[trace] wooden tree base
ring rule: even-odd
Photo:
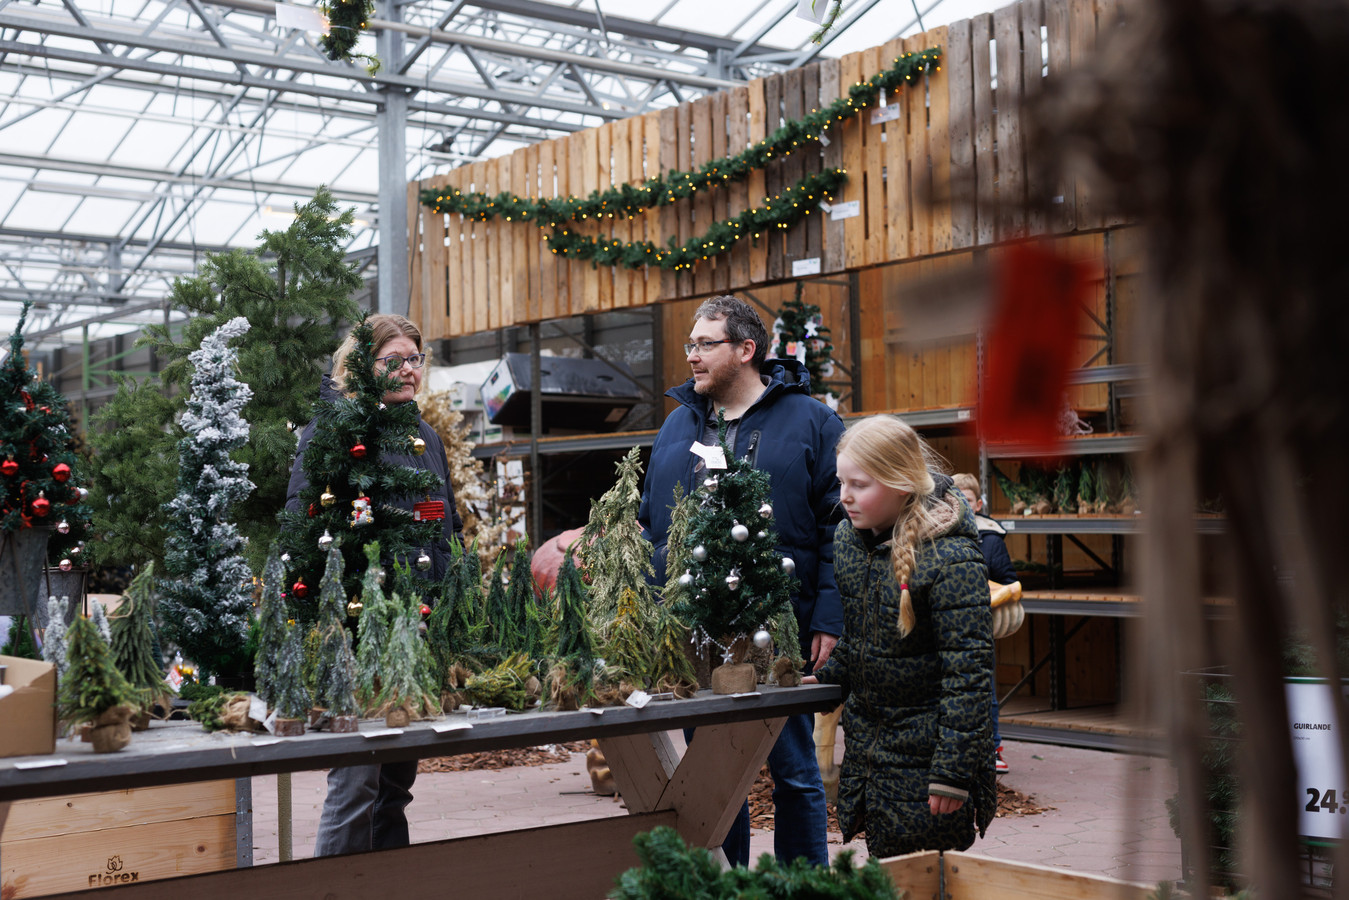
[[[282,718],[278,717],[275,721],[274,726],[274,734],[279,737],[292,737],[305,735],[306,730],[306,723],[304,719],[300,719]]]
[[[353,733],[358,731],[359,720],[357,716],[333,716],[330,720],[329,730],[334,733]]]
[[[387,727],[392,728],[405,728],[410,722],[410,716],[407,709],[401,706],[390,709],[386,714],[385,722]]]
[[[755,692],[757,688],[757,676],[754,666],[749,663],[724,664],[711,671],[711,689],[714,694],[731,694]]]

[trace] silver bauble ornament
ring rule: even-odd
[[[719,485],[719,477],[714,475],[704,479],[703,486],[710,492],[716,491]]]
[[[419,554],[416,562],[417,568],[424,571],[430,568],[432,560],[424,551]]]
[[[59,569],[64,572],[68,572],[72,570],[73,564],[71,560],[67,558],[63,558],[58,565]]]
[[[745,542],[749,537],[749,529],[744,525],[737,522],[732,527],[730,532],[733,539],[739,542]]]
[[[73,547],[69,551],[71,555],[76,555],[80,554],[83,548],[82,545],[77,545]]]
[[[784,573],[790,575],[794,573],[796,566],[794,560],[790,557],[783,557],[781,563],[781,567]]]
[[[289,553],[283,553],[280,557],[280,561],[284,564],[289,563],[291,558]]]
[[[326,529],[322,536],[318,539],[317,543],[320,550],[327,551],[332,545],[335,539]]]
[[[678,583],[682,586],[687,587],[693,584],[694,580],[694,577],[691,572],[687,571],[678,577]]]
[[[708,554],[705,546],[700,544],[694,547],[691,554],[694,559],[701,562],[706,560]]]
[[[70,530],[70,524],[65,520],[61,520],[56,527],[57,531],[62,534],[68,534]]]
[[[725,579],[725,583],[730,590],[734,590],[738,589],[742,581],[742,577],[738,569],[734,569]]]
[[[762,530],[756,533],[756,538],[761,541],[767,538],[767,532]]]
[[[758,512],[759,516],[764,519],[771,519],[773,515],[773,511],[772,506],[767,502],[765,502],[759,507]]]
[[[761,649],[767,649],[771,644],[771,635],[765,629],[760,629],[754,633],[752,640],[755,646]]]

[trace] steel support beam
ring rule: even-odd
[[[406,143],[408,91],[397,87],[384,87],[385,101],[378,113],[379,188],[377,304],[379,312],[406,315],[409,309],[407,171],[407,150]],[[379,56],[392,70],[400,70],[403,47],[402,37],[387,28],[378,35],[377,44]],[[384,16],[398,16],[400,11],[397,0],[379,0],[379,8]]]

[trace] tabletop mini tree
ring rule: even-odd
[[[629,592],[644,618],[649,618],[654,602],[647,578],[655,573],[651,563],[652,545],[642,537],[637,515],[640,506],[642,471],[639,447],[634,447],[617,465],[617,482],[597,501],[592,501],[590,517],[576,545],[582,570],[589,581],[592,622],[598,635],[605,636],[615,616],[619,602]]]
[[[707,654],[713,646],[721,652],[723,663],[734,662],[733,643],[752,634],[755,646],[768,647],[773,641],[768,629],[777,614],[791,614],[790,590],[794,561],[777,553],[768,473],[756,469],[745,459],[734,459],[725,446],[725,419],[719,415],[723,450],[728,461],[726,469],[712,469],[693,495],[697,503],[691,514],[684,543],[688,553],[688,567],[675,578],[686,591],[673,605],[673,613],[690,628],[699,651]],[[753,690],[753,670],[722,668],[713,671],[713,691],[722,692],[732,678],[740,690]]]
[[[311,698],[303,677],[303,646],[301,626],[291,621],[284,594],[285,572],[276,546],[269,553],[264,569],[262,597],[259,606],[259,637],[254,669],[257,693],[276,711],[275,732],[278,736],[297,736],[303,734]]]
[[[63,518],[87,493],[78,487],[76,471],[79,463],[74,450],[66,401],[53,386],[31,371],[23,354],[23,330],[31,303],[25,300],[9,344],[9,353],[0,367],[0,530],[4,553],[6,577],[16,579],[24,608],[13,611],[26,613],[30,622],[41,620],[36,604],[46,596],[40,593],[41,564],[52,528],[64,521],[77,540],[84,538],[83,521]],[[33,556],[40,564],[30,570],[19,564],[17,545],[33,541],[43,544]]]
[[[327,562],[321,581],[316,627],[319,637],[317,673],[313,700],[316,706],[326,709],[332,732],[352,732],[358,729],[358,708],[355,693],[356,675],[350,635],[345,627],[346,610],[345,593],[342,582],[343,556],[338,547],[334,546],[328,550]]]
[[[420,601],[415,598],[406,601],[396,593],[389,599],[393,614],[388,640],[381,658],[381,687],[378,699],[389,727],[404,727],[410,719],[439,714],[440,709],[438,699],[440,680],[433,675],[429,646],[420,637]]]
[[[547,693],[550,705],[558,709],[577,709],[588,704],[593,695],[596,663],[595,640],[586,610],[586,587],[574,563],[572,554],[568,552],[564,556],[553,595],[557,625],[555,655],[547,679]]]
[[[366,544],[364,551],[368,563],[362,579],[361,610],[358,622],[356,658],[356,690],[358,702],[367,709],[376,706],[381,685],[381,658],[388,644],[396,610],[383,590],[384,572],[379,560],[379,542]]]
[[[383,404],[382,397],[400,384],[396,377],[375,371],[373,331],[364,319],[355,329],[355,346],[346,361],[348,397],[320,402],[316,409],[317,427],[304,452],[302,466],[309,485],[299,493],[300,510],[281,513],[281,546],[290,556],[295,580],[290,589],[293,606],[302,622],[315,620],[314,590],[323,572],[330,547],[339,547],[345,563],[345,596],[358,595],[363,571],[367,568],[363,546],[378,540],[384,558],[406,559],[422,569],[430,567],[430,557],[421,551],[439,542],[443,523],[435,519],[416,521],[411,511],[391,505],[393,498],[425,496],[440,484],[439,477],[429,470],[386,462],[388,453],[420,453],[419,420],[416,401],[392,405]],[[369,511],[369,517],[354,515],[361,507]]]
[[[92,725],[90,736],[95,752],[113,752],[125,748],[131,737],[130,719],[138,710],[137,691],[114,665],[110,648],[91,619],[77,615],[68,630],[66,644],[68,665],[59,685],[59,706],[61,718],[74,726],[89,721]]]
[[[171,532],[166,544],[166,577],[160,584],[165,634],[203,673],[237,680],[252,674],[252,662],[245,649],[252,618],[251,572],[243,555],[244,543],[231,518],[236,505],[253,491],[246,464],[232,460],[231,453],[248,442],[249,428],[240,413],[253,392],[235,377],[237,355],[228,342],[249,330],[248,321],[239,316],[210,333],[190,358],[195,367],[190,398],[181,423],[186,435],[179,445],[178,495],[167,505]]]
[[[803,302],[802,297],[804,285],[798,281],[793,299],[784,303],[774,324],[772,345],[774,357],[799,360],[806,368],[810,378],[810,388],[813,394],[832,397],[835,393],[826,386],[826,379],[835,374],[832,357],[833,345],[829,337],[830,329],[824,326],[820,306]]]
[[[428,641],[433,652],[438,670],[446,680],[446,688],[462,687],[461,683],[450,684],[452,670],[470,661],[474,649],[484,637],[488,627],[484,615],[481,561],[475,541],[467,547],[452,541],[451,563],[446,577],[441,583],[438,598],[428,622]]]
[[[166,681],[164,664],[155,632],[157,608],[153,564],[148,564],[131,582],[115,615],[110,618],[111,637],[110,644],[114,663],[139,694],[140,705],[147,711],[156,704],[167,710],[171,691]]]

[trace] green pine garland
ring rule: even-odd
[[[844,169],[829,169],[808,175],[791,188],[734,218],[715,223],[707,233],[678,246],[672,236],[663,250],[650,242],[609,241],[570,233],[562,224],[597,219],[630,218],[650,208],[668,205],[689,197],[706,188],[742,181],[773,159],[787,156],[807,143],[816,142],[833,122],[840,121],[874,104],[882,90],[897,89],[939,68],[942,49],[934,46],[919,53],[907,53],[895,58],[891,67],[849,88],[848,95],[799,119],[789,121],[759,143],[735,155],[712,160],[693,172],[670,170],[665,178],[653,177],[639,185],[623,184],[582,197],[526,198],[504,192],[494,195],[425,189],[421,194],[422,204],[441,214],[457,213],[470,220],[485,221],[495,218],[535,223],[554,232],[545,238],[552,251],[571,258],[588,259],[595,265],[619,265],[632,269],[650,265],[678,270],[725,251],[748,234],[757,237],[769,228],[788,228],[817,207],[819,198],[829,198],[848,177]]]
[[[320,9],[328,20],[329,31],[319,39],[319,44],[330,59],[337,61],[351,61],[358,58],[365,60],[365,68],[372,77],[381,69],[381,62],[376,56],[352,52],[360,36],[366,30],[374,7],[372,0],[329,0],[320,4]]]

